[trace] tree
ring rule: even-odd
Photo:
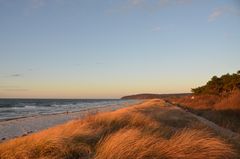
[[[229,74],[230,73],[220,76],[222,77],[213,76],[210,81],[207,82],[206,85],[199,87],[191,89],[194,94],[207,94],[222,95],[226,95],[237,89],[240,90],[240,70],[236,72],[238,73],[236,74],[237,73]]]

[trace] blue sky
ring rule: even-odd
[[[240,2],[236,0],[121,0],[108,0],[102,1],[94,0],[0,0],[0,97],[43,98],[117,98],[125,95],[139,93],[169,93],[190,92],[191,88],[205,84],[212,76],[235,72],[240,69]]]

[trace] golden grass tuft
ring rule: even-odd
[[[183,158],[199,159],[206,158],[210,159],[229,158],[229,159],[233,157],[234,153],[232,150],[230,145],[227,145],[219,139],[212,136],[209,132],[205,131],[190,130],[186,129],[181,131],[177,133],[167,140],[157,135],[153,134],[145,134],[139,129],[122,129],[116,133],[109,136],[100,143],[97,151],[95,159],[126,159],[133,158],[137,159],[154,158],[178,159]]]
[[[81,120],[76,120],[27,136],[14,139],[0,144],[0,159],[76,159],[89,159],[93,158],[100,159],[117,159],[134,158],[138,159],[155,158],[189,158],[198,159],[207,158],[211,159],[224,158],[234,158],[235,154],[233,148],[221,138],[215,137],[205,130],[200,130],[203,126],[193,118],[177,110],[167,107],[163,100],[150,100],[137,105],[112,112],[102,113],[91,115]],[[196,124],[199,126],[191,126]]]

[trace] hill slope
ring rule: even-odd
[[[191,95],[191,93],[186,93],[170,94],[154,94],[147,93],[143,94],[140,94],[125,96],[120,99],[161,99],[171,97],[181,97],[189,95]]]

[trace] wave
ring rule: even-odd
[[[51,100],[45,99],[47,100],[31,99],[27,100],[27,99],[23,100],[13,99],[14,100],[9,99],[3,100],[5,99],[0,99],[0,120],[4,118],[8,118],[9,119],[21,116],[21,117],[25,117],[31,115],[51,114],[69,112],[74,112],[81,111],[87,109],[97,108],[111,106],[115,106],[128,103],[134,103],[137,101],[135,100],[107,100],[94,100],[89,100],[91,99],[83,100]]]

